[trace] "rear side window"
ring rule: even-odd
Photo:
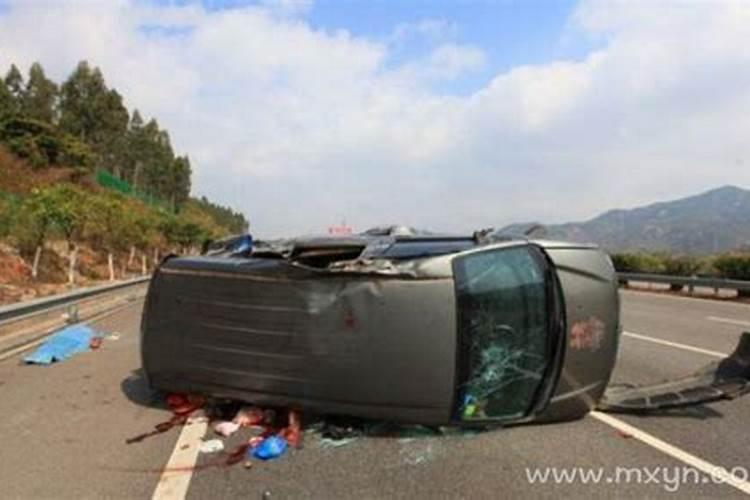
[[[515,419],[529,413],[551,357],[549,343],[550,321],[548,289],[546,281],[546,263],[540,252],[533,246],[522,246],[475,253],[453,260],[458,310],[459,358],[458,416],[462,421]]]

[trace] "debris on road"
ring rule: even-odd
[[[322,438],[320,441],[320,446],[323,448],[337,448],[341,447],[346,446],[356,441],[359,438],[353,437],[349,438],[336,439],[326,438]]]
[[[93,338],[100,338],[93,329],[85,325],[73,325],[65,328],[52,335],[40,346],[32,353],[24,357],[23,361],[29,364],[41,364],[46,365],[58,361],[66,360],[76,354],[90,350],[90,348]]]
[[[257,425],[264,421],[264,414],[263,410],[257,407],[252,406],[248,407],[241,407],[232,421],[240,426],[246,426]]]
[[[258,445],[252,448],[252,457],[262,460],[271,460],[279,457],[286,452],[288,445],[287,441],[284,438],[277,435],[278,436],[271,436],[265,439]]]
[[[354,419],[347,419],[338,418],[325,421],[321,433],[323,438],[335,441],[341,440],[358,438],[364,434],[364,430],[358,426],[359,422]]]
[[[199,452],[209,456],[190,470],[202,470],[217,467],[229,467],[240,463],[247,469],[254,468],[254,460],[273,461],[294,449],[301,450],[303,436],[312,441],[317,448],[324,450],[345,447],[362,438],[390,438],[399,444],[400,461],[405,465],[419,465],[431,462],[445,447],[437,439],[473,436],[481,431],[473,429],[400,424],[354,417],[333,415],[325,416],[309,415],[304,426],[301,412],[293,409],[274,408],[246,405],[236,401],[208,399],[195,395],[174,393],[166,395],[165,402],[174,414],[170,420],[157,425],[154,430],[127,440],[128,444],[139,442],[148,437],[164,433],[174,427],[186,425],[190,416],[197,410],[202,410],[209,420],[209,425],[220,438],[206,438],[198,444]],[[236,434],[243,440],[242,444],[228,449],[229,438]]]
[[[286,428],[282,429],[280,434],[292,447],[299,447],[301,444],[301,419],[299,414],[294,410],[290,410],[288,414],[288,423]]]
[[[744,332],[741,337],[733,353],[725,358],[710,364],[690,375],[661,383],[641,386],[625,385],[613,385],[609,387],[598,404],[598,411],[614,413],[637,413],[642,414],[660,412],[671,409],[688,407],[725,399],[732,399],[750,392],[750,332]]]
[[[90,341],[89,345],[90,349],[95,350],[102,346],[103,338],[102,336],[93,336]]]
[[[126,439],[126,444],[131,444],[140,442],[149,437],[164,433],[177,426],[184,426],[193,412],[203,407],[205,403],[205,399],[199,396],[176,394],[169,394],[166,399],[167,404],[173,412],[173,416],[170,420],[155,425],[154,430]]]
[[[212,429],[213,427],[214,432],[222,436],[227,437],[233,434],[240,428],[239,424],[235,422],[225,421],[220,421],[213,424]]]
[[[620,430],[616,430],[616,435],[624,439],[629,439],[633,438],[633,435],[627,432]]]
[[[425,464],[433,460],[437,454],[436,446],[431,443],[427,443],[416,447],[407,447],[401,450],[400,454],[401,454],[404,465],[411,465],[413,466]]]
[[[126,444],[132,444],[141,442],[147,438],[165,433],[174,427],[186,425],[188,415],[174,415],[170,420],[155,425],[154,430],[126,439]]]
[[[167,396],[167,403],[168,405],[175,415],[187,415],[202,407],[205,403],[205,399],[199,396],[187,395],[175,393]]]
[[[202,453],[214,453],[219,452],[224,450],[224,444],[222,440],[217,439],[213,439],[202,442],[198,450]]]

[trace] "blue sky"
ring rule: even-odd
[[[736,167],[750,162],[750,2],[735,0],[696,1],[664,0],[658,2],[613,0],[541,1],[418,1],[404,2],[325,0],[189,1],[145,0],[0,0],[0,69],[15,63],[25,70],[36,60],[59,82],[83,59],[101,68],[108,83],[125,96],[126,104],[168,128],[175,150],[192,158],[194,192],[245,212],[259,237],[314,233],[345,219],[357,230],[392,222],[441,231],[464,231],[522,221],[561,222],[586,219],[611,208],[627,207],[693,194],[724,184],[750,186],[750,170]]]
[[[566,28],[568,17],[575,6],[575,2],[568,0],[530,1],[421,1],[406,2],[388,1],[346,1],[325,0],[315,3],[309,15],[309,20],[313,26],[329,29],[344,28],[355,34],[378,39],[386,39],[400,23],[417,23],[425,19],[443,20],[456,27],[453,36],[456,41],[482,47],[488,54],[489,70],[497,73],[520,64],[540,63],[563,57],[578,57],[584,54],[588,48],[579,46],[580,40],[570,44],[560,43]]]
[[[324,0],[314,4],[308,18],[313,26],[329,29],[346,29],[355,34],[386,41],[398,25],[405,24],[416,24],[426,19],[443,21],[449,25],[447,38],[458,43],[481,47],[486,54],[486,65],[479,71],[454,85],[454,90],[463,93],[476,90],[495,75],[518,65],[544,63],[552,60],[583,57],[591,48],[579,37],[565,36],[568,18],[576,3],[569,0],[528,1],[492,0],[422,1],[346,1]],[[392,63],[398,64],[430,49],[424,41],[412,37],[394,55]]]
[[[477,90],[495,75],[520,65],[539,64],[561,59],[580,59],[596,47],[595,41],[568,29],[569,18],[577,3],[573,0],[419,0],[402,1],[392,0],[318,0],[305,8],[306,2],[289,1],[299,8],[301,17],[313,28],[331,31],[345,30],[353,35],[392,44],[388,65],[396,66],[427,53],[437,44],[448,41],[482,48],[486,58],[483,67],[459,80],[438,85],[438,90],[449,93],[464,94]],[[264,5],[264,1],[232,0],[202,0],[202,6],[211,11],[230,10],[250,6]],[[441,33],[429,35],[410,32],[394,42],[394,33],[406,25],[414,26],[425,22],[442,23]],[[166,0],[157,2],[163,4],[190,4],[190,1],[173,2]]]

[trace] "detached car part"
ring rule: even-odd
[[[433,424],[502,423],[575,419],[593,409],[605,390],[615,362],[620,332],[617,278],[608,256],[594,246],[553,242],[519,240],[494,242],[492,237],[444,237],[401,230],[396,235],[380,230],[358,236],[256,242],[249,256],[211,256],[170,258],[155,272],[150,285],[142,321],[142,363],[150,384],[157,389],[244,400],[266,406],[285,406],[318,412]]]
[[[711,363],[691,375],[673,380],[647,386],[617,385],[610,386],[597,406],[600,411],[641,414],[686,407],[724,399],[732,399],[750,392],[750,333],[746,332],[741,335],[734,352],[722,360]]]

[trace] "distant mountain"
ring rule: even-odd
[[[750,248],[750,191],[733,186],[726,186],[697,195],[672,201],[663,202],[628,210],[611,210],[588,221],[536,227],[537,223],[525,224],[515,224],[502,228],[502,233],[521,234],[531,229],[531,236],[582,242],[595,242],[610,251],[628,251],[641,250],[693,254],[708,254],[743,248]]]

